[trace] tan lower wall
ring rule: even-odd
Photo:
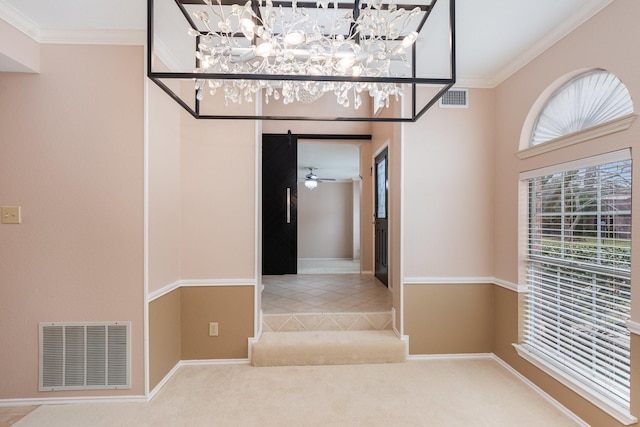
[[[441,285],[404,285],[404,302],[405,334],[409,336],[409,353],[413,355],[428,354],[491,353],[493,346],[493,284],[443,284]]]
[[[568,409],[590,425],[611,427],[622,426],[619,422],[571,390],[518,356],[512,344],[518,342],[518,294],[510,290],[495,286],[494,293],[494,353],[503,360]],[[632,334],[632,354],[640,348],[640,338]],[[638,408],[638,402],[640,398],[634,398],[636,388],[632,387],[632,413],[639,414],[637,410],[633,411],[633,408]],[[632,386],[640,376],[638,368],[635,375],[632,370]]]
[[[181,360],[208,359],[244,359],[248,357],[248,339],[254,335],[254,286],[242,286],[188,287],[181,288]],[[219,337],[212,337],[208,336],[209,322],[219,322]]]
[[[153,301],[149,305],[149,381],[151,390],[159,384],[159,383],[180,360],[181,354],[181,330],[180,289],[177,289]]]

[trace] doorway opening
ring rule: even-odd
[[[360,160],[361,148],[359,143],[328,142],[305,139],[298,139],[297,173],[298,177],[298,274],[360,274],[361,270],[360,214],[362,185]]]
[[[265,316],[273,315],[320,314],[333,313],[378,314],[391,311],[392,294],[373,274],[373,184],[371,148],[363,136],[337,135],[297,135],[289,133],[281,135],[263,135],[263,278],[262,309]],[[270,200],[269,189],[264,187],[269,184],[273,157],[276,165],[276,173],[286,182],[274,191],[276,201]],[[269,259],[278,258],[278,263],[283,264],[282,257],[290,259],[284,263],[290,266],[295,259],[295,269],[278,272],[265,265]],[[288,248],[277,253],[269,252],[272,244],[264,239],[273,239],[278,245],[287,244]],[[273,222],[284,222],[285,232],[277,231],[273,234],[267,229],[273,226]],[[280,205],[274,216],[265,211],[273,205]],[[289,159],[285,168],[282,160],[296,156],[295,166]],[[310,179],[317,181],[308,186],[304,184]],[[277,143],[277,149],[268,146]],[[291,236],[295,237],[295,244],[291,242]],[[293,182],[291,169],[295,172]],[[391,316],[377,317],[387,319]]]

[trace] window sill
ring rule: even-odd
[[[569,375],[550,361],[536,354],[528,345],[522,344],[513,344],[519,356],[535,366],[584,398],[613,417],[624,425],[629,425],[637,423],[638,419],[630,414],[627,408],[622,407],[616,403]]]
[[[599,125],[558,138],[530,147],[521,150],[515,153],[519,159],[525,159],[562,148],[607,135],[628,129],[636,118],[636,114],[633,113],[610,121]]]

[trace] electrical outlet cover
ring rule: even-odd
[[[0,213],[1,219],[2,224],[21,224],[21,211],[20,206],[3,206]]]

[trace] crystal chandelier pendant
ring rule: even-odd
[[[331,29],[318,24],[316,13],[292,2],[290,10],[274,6],[271,0],[247,2],[244,7],[234,4],[230,8],[219,0],[215,3],[205,0],[207,8],[191,13],[205,30],[201,31],[188,30],[188,35],[202,39],[195,54],[199,65],[194,71],[199,74],[220,73],[285,76],[374,77],[392,77],[391,61],[408,66],[406,52],[419,38],[417,31],[409,31],[409,23],[422,11],[418,6],[409,11],[392,3],[385,7],[379,0],[372,0],[360,6],[356,11],[340,9],[337,2],[319,1],[318,8],[324,13],[332,13],[336,18]],[[284,103],[301,102],[310,103],[328,92],[333,92],[338,103],[344,107],[361,108],[363,92],[387,105],[390,97],[402,96],[401,85],[394,83],[379,84],[372,82],[337,81],[333,84],[323,81],[277,80],[247,80],[226,80],[223,84],[226,103],[252,99],[253,94],[264,89],[267,103],[271,93],[276,101],[281,95]],[[199,79],[196,83],[197,98],[201,100],[206,83]],[[215,17],[217,22],[213,25],[211,17]]]
[[[456,81],[455,0],[410,0],[399,3],[394,0],[304,1],[276,0],[147,0],[147,76],[196,119],[288,120],[409,122],[418,120]]]

